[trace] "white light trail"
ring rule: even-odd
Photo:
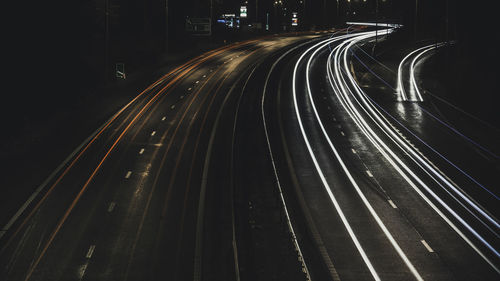
[[[480,206],[476,203],[466,194],[453,183],[449,178],[444,175],[428,159],[420,155],[415,147],[408,145],[408,141],[395,132],[393,128],[381,112],[377,109],[352,76],[350,72],[346,72],[349,77],[351,83],[354,87],[356,92],[363,104],[362,104],[354,97],[358,103],[374,122],[376,122],[378,127],[382,129],[386,135],[390,137],[399,147],[403,149],[405,153],[410,153],[410,158],[440,185],[443,183],[468,204],[478,212],[498,229],[500,225],[496,219],[490,215]],[[356,39],[351,42],[344,53],[344,66],[347,71],[347,50],[362,39]],[[494,252],[498,253],[495,249]]]
[[[407,155],[430,176],[429,171],[441,180],[446,181],[446,179],[427,163],[396,134],[391,126],[385,118],[374,106],[352,76],[349,69],[347,55],[350,48],[360,40],[367,39],[362,35],[350,41],[348,46],[344,43],[335,48],[329,56],[327,68],[330,83],[341,103],[353,120],[367,137],[397,171],[422,198],[431,208],[437,212],[439,216],[487,262],[498,272],[500,272],[496,266],[438,209],[406,174],[407,173],[450,213],[454,217],[477,238],[496,255],[498,256],[498,252],[461,217],[452,209],[438,196],[407,166],[402,161],[377,135],[364,119],[353,103],[353,99],[358,105],[381,130],[390,139],[405,153],[411,153]],[[343,68],[345,75],[354,89],[356,96],[351,90],[341,71],[342,66],[340,57],[342,57],[343,63]],[[401,78],[398,74],[398,88],[405,92],[402,88]],[[331,61],[334,54],[334,71],[332,70]],[[401,64],[398,73],[400,74]],[[493,218],[492,222],[497,222]],[[466,201],[469,199],[464,196]],[[407,59],[408,55],[403,61]],[[470,204],[474,202],[467,202]]]
[[[415,67],[416,63],[420,58],[424,54],[430,51],[446,45],[446,43],[436,43],[438,44],[433,44],[422,47],[415,50],[406,55],[400,63],[398,69],[397,89],[401,99],[404,101],[423,101],[423,97],[421,94],[416,82],[415,75]],[[404,89],[403,77],[402,73],[404,64],[406,60],[415,54],[415,53],[419,53],[413,57],[413,59],[410,64],[409,70],[410,72],[409,77],[410,75],[410,85],[416,95],[409,98]]]
[[[368,209],[370,213],[382,231],[402,260],[406,265],[417,281],[423,279],[408,258],[380,218],[368,200],[351,174],[331,140],[316,109],[310,85],[310,66],[313,59],[320,50],[328,46],[330,42],[327,43],[320,46],[312,53],[307,63],[306,70],[306,82],[308,95],[317,121],[320,127],[324,137],[327,141],[332,151],[343,170],[346,175],[367,209]],[[362,37],[363,38],[367,38],[372,36],[373,32],[369,32],[367,33],[362,33],[356,36],[356,38]],[[373,177],[372,173],[367,170],[366,172],[369,177]],[[300,58],[296,65],[296,69],[300,62]],[[295,92],[294,94],[294,101],[296,105]],[[296,107],[297,116],[298,114],[298,108]],[[321,170],[320,165],[316,166]],[[349,39],[346,41],[352,40],[356,40],[354,39]],[[295,89],[295,83],[294,85],[294,91]],[[304,134],[306,138],[308,137]]]
[[[346,229],[362,258],[369,270],[372,276],[376,280],[381,280],[364,250],[351,227],[340,206],[332,192],[330,187],[320,167],[309,141],[305,131],[300,113],[298,108],[297,99],[296,82],[297,70],[300,63],[307,53],[313,49],[324,43],[324,41],[315,45],[304,52],[300,57],[295,65],[292,78],[292,84],[293,98],[296,115],[300,129],[302,135],[307,147],[309,153],[316,169],[320,177],[322,183],[330,198]],[[339,38],[331,39],[326,40],[330,43],[347,37],[346,36],[339,36]]]

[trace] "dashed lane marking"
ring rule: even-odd
[[[397,207],[393,201],[389,199],[388,201],[389,203],[392,207],[392,208],[396,209]]]
[[[428,244],[425,240],[421,240],[421,242],[428,251],[428,252],[433,253],[434,251]]]
[[[95,245],[91,245],[86,255],[86,258],[90,259],[92,256],[95,249]]]
[[[114,209],[116,205],[116,203],[115,202],[111,202],[107,210],[108,212],[112,212]]]

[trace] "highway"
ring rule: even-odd
[[[3,228],[0,237],[0,280],[459,280],[498,280],[500,272],[497,169],[498,157],[493,150],[468,137],[439,118],[439,112],[427,101],[428,95],[419,80],[419,61],[443,45],[415,46],[394,70],[372,57],[365,47],[398,31],[398,26],[386,25],[377,33],[365,24],[335,31],[271,36],[235,43],[205,53],[175,68],[140,93],[92,134],[35,192]]]

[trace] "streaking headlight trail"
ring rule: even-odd
[[[341,104],[366,137],[370,141],[401,176],[440,217],[496,271],[500,273],[496,266],[460,229],[421,191],[420,186],[429,195],[461,225],[498,258],[500,256],[497,250],[461,216],[453,209],[417,175],[416,171],[412,170],[374,131],[379,130],[412,161],[416,163],[418,167],[441,187],[446,186],[459,196],[465,202],[461,206],[469,205],[492,225],[494,230],[498,229],[498,222],[459,189],[444,175],[439,171],[400,135],[381,112],[378,105],[363,91],[354,78],[349,67],[349,59],[350,49],[360,41],[367,40],[375,36],[375,32],[356,33],[356,36],[347,40],[332,50],[328,60],[327,69],[330,84]],[[411,67],[413,69],[417,60],[424,53],[432,49],[433,45],[420,48],[406,56],[403,60],[404,61],[417,52],[422,52],[413,59]],[[401,75],[398,75],[398,88],[404,101],[409,99],[404,90]],[[416,90],[416,95],[411,97],[411,100],[423,100]],[[414,77],[411,84],[417,89]],[[371,122],[364,119],[367,115]],[[402,66],[402,62],[399,67],[400,74]]]

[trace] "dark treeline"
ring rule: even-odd
[[[210,13],[210,0],[204,0],[80,0],[58,1],[9,1],[3,9],[7,16],[2,18],[3,65],[7,72],[2,79],[9,90],[3,93],[4,113],[16,112],[22,116],[35,112],[45,114],[47,110],[57,110],[57,105],[78,104],[73,102],[87,95],[86,89],[101,86],[106,78],[112,79],[114,63],[124,61],[129,72],[153,61],[166,50],[165,35],[168,28],[169,39],[168,48],[171,53],[196,45],[196,39],[191,38],[184,30],[186,16],[208,17]],[[418,39],[434,38],[438,40],[458,39],[460,55],[484,70],[486,75],[492,75],[491,62],[497,62],[498,54],[495,44],[498,38],[493,3],[470,4],[466,1],[438,0],[418,0]],[[415,17],[415,0],[378,0],[378,13],[375,13],[377,2],[357,0],[345,1],[321,0],[294,0],[284,1],[282,7],[276,7],[272,0],[248,0],[249,22],[256,21],[264,22],[268,12],[271,17],[281,9],[295,10],[299,12],[301,27],[306,28],[340,25],[347,20],[373,20],[401,22],[406,26],[409,41],[413,36]],[[212,0],[214,18],[223,13],[237,13],[242,2],[234,0]],[[169,5],[168,25],[165,15],[167,1]],[[106,36],[108,40],[108,59],[106,68]],[[109,17],[105,16],[105,4],[108,3]],[[108,32],[106,32],[106,20],[108,20]],[[256,8],[259,15],[255,19]],[[281,19],[286,25],[287,19]]]

